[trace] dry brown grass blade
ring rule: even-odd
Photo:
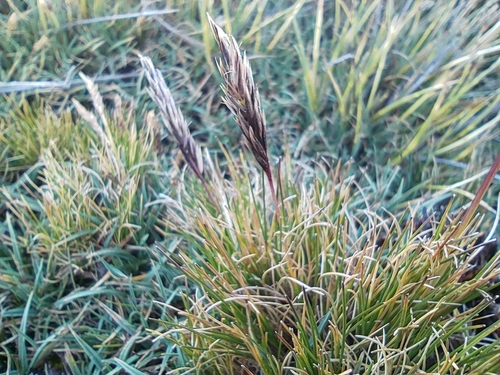
[[[493,164],[483,182],[480,187],[471,204],[465,213],[461,223],[452,234],[456,238],[460,237],[465,231],[477,209],[487,190],[495,177],[496,173],[500,170],[500,154],[498,154]]]
[[[260,99],[258,89],[254,83],[252,70],[248,59],[245,53],[241,53],[238,45],[234,37],[227,35],[213,20],[208,13],[207,15],[212,31],[222,53],[223,58],[216,63],[225,83],[222,87],[225,95],[223,101],[233,114],[238,125],[243,133],[246,143],[266,175],[269,183],[274,203],[276,207],[276,213],[279,219],[279,206],[274,186],[273,179],[268,156],[266,133],[266,123],[264,114],[261,108]]]
[[[180,109],[176,104],[172,95],[160,71],[155,68],[150,58],[139,55],[141,64],[144,70],[150,86],[149,93],[159,108],[164,124],[176,140],[183,155],[187,163],[192,170],[203,185],[213,205],[217,208],[218,206],[214,197],[204,179],[202,174],[203,170],[203,161],[201,149],[192,136],[189,130],[188,124],[183,115]]]

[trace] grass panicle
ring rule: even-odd
[[[274,186],[271,168],[268,155],[265,115],[262,111],[258,89],[254,82],[251,66],[245,52],[242,54],[234,37],[228,35],[215,23],[208,13],[207,15],[211,28],[223,57],[216,63],[224,81],[223,90],[225,95],[223,100],[233,115],[244,136],[247,145],[267,177],[277,214],[279,218],[279,205]]]
[[[205,181],[203,174],[203,160],[201,148],[194,140],[189,130],[189,126],[178,106],[177,106],[171,93],[160,71],[155,68],[150,58],[139,56],[143,68],[151,88],[149,92],[151,96],[159,108],[164,124],[175,139],[187,163],[196,176],[202,183],[210,199],[214,205],[214,207],[218,207],[214,197]]]

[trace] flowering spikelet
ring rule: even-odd
[[[242,54],[234,37],[228,35],[215,23],[211,17],[207,14],[213,33],[221,51],[223,58],[216,63],[225,83],[222,87],[224,93],[223,102],[231,111],[244,136],[245,141],[248,147],[252,152],[258,163],[265,172],[269,182],[277,213],[279,216],[279,209],[276,195],[267,151],[266,128],[265,116],[261,108],[260,100],[258,89],[254,83],[252,71],[249,61],[245,53]]]

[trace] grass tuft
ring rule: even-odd
[[[496,254],[487,265],[488,272],[479,274],[463,282],[471,266],[467,249],[477,243],[477,221],[468,224],[468,236],[458,238],[450,236],[460,223],[461,215],[444,215],[440,218],[432,217],[422,227],[413,219],[385,218],[370,210],[359,210],[354,202],[365,193],[354,186],[339,166],[327,166],[331,172],[322,174],[320,167],[293,183],[290,176],[281,184],[285,186],[282,209],[287,221],[280,225],[267,223],[261,212],[263,201],[253,202],[248,197],[256,197],[258,171],[249,169],[250,181],[244,176],[232,175],[235,186],[231,192],[226,215],[222,218],[210,215],[207,210],[185,207],[187,217],[196,218],[193,224],[169,222],[191,246],[180,247],[175,253],[162,249],[171,265],[177,267],[187,283],[197,286],[192,293],[184,295],[184,309],[167,306],[177,318],[163,321],[167,330],[161,336],[181,347],[189,361],[173,373],[179,373],[196,368],[199,373],[243,374],[332,373],[459,373],[473,373],[478,365],[487,373],[495,373],[500,352],[499,341],[490,342],[485,338],[500,327],[494,323],[476,336],[478,314],[492,303],[483,297],[498,282],[500,259]],[[462,307],[477,298],[482,301],[468,310]],[[236,170],[248,170],[244,162]]]

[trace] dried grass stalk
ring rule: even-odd
[[[201,149],[192,136],[189,130],[188,124],[181,111],[177,106],[170,91],[167,86],[161,72],[155,68],[150,58],[139,55],[141,63],[150,86],[149,93],[159,108],[164,124],[176,140],[185,160],[196,176],[201,181],[214,207],[218,206],[203,177],[203,161]]]
[[[247,145],[266,175],[269,183],[274,203],[276,207],[276,212],[279,218],[279,207],[277,197],[275,192],[272,174],[267,150],[266,129],[266,123],[264,114],[261,108],[259,93],[254,81],[251,67],[245,52],[242,54],[234,37],[228,35],[215,23],[211,17],[207,14],[212,31],[222,53],[223,58],[216,62],[220,72],[225,83],[222,87],[225,95],[223,99],[224,104],[228,107],[234,116],[236,121],[243,133]]]

